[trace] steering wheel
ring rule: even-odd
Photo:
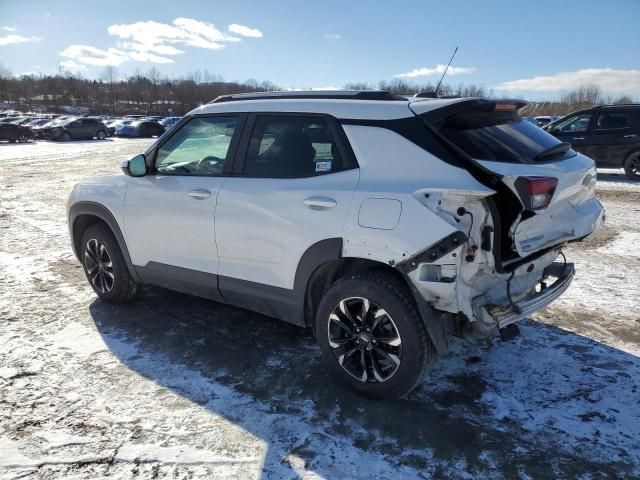
[[[223,167],[224,163],[224,159],[214,156],[207,156],[202,159],[197,163],[195,173],[198,174],[221,174]]]

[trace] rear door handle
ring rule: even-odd
[[[187,193],[190,197],[201,200],[204,199],[208,198],[211,196],[211,192],[209,190],[203,189],[195,189],[193,190],[192,190]]]
[[[629,135],[624,135],[624,138],[637,138],[637,134],[627,134]]]
[[[571,139],[576,140],[585,140],[585,137],[574,137]]]
[[[304,200],[304,205],[312,209],[317,210],[324,210],[329,209],[334,207],[338,204],[334,199],[326,197],[310,197]]]

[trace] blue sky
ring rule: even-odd
[[[560,1],[400,1],[380,3],[352,1],[238,1],[140,0],[96,2],[70,1],[0,0],[0,63],[16,75],[25,72],[57,73],[60,65],[90,78],[99,76],[106,65],[114,65],[122,75],[155,67],[164,75],[179,76],[191,71],[204,69],[230,80],[269,80],[282,87],[342,87],[346,82],[391,80],[399,75],[418,82],[437,82],[441,64],[446,64],[456,44],[461,46],[447,82],[484,85],[498,93],[537,99],[550,98],[581,84],[598,84],[607,94],[627,94],[640,99],[640,0]],[[98,4],[97,14],[89,13]]]

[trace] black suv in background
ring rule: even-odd
[[[72,118],[43,129],[41,132],[41,137],[56,140],[89,139],[95,138],[102,140],[106,138],[108,130],[104,123],[97,119],[93,118]]]
[[[592,158],[598,167],[624,168],[626,175],[632,180],[640,180],[640,104],[629,104],[627,105],[605,105],[572,113],[547,125],[544,129],[562,141],[571,143],[573,149]]]

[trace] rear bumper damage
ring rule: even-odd
[[[476,318],[486,324],[494,324],[499,328],[503,328],[528,316],[544,308],[554,301],[567,290],[573,279],[575,271],[573,263],[554,262],[544,269],[542,278],[530,293],[516,301],[498,305],[493,303],[484,295],[472,299],[472,307]]]

